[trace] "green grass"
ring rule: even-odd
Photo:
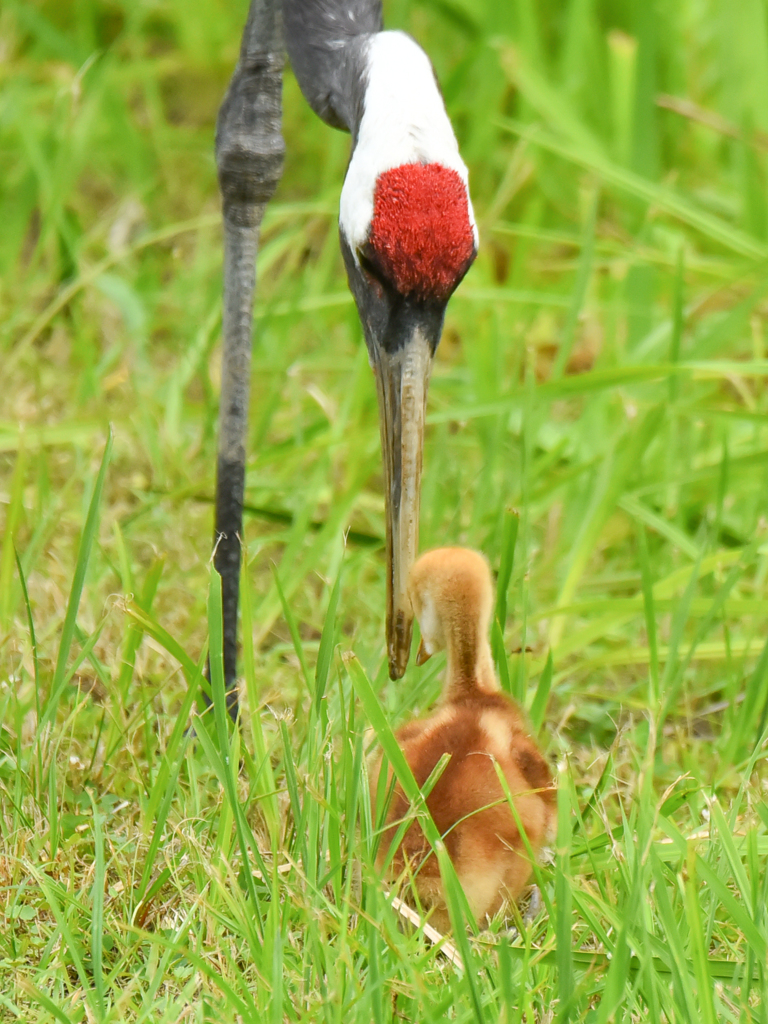
[[[477,262],[451,303],[431,387],[422,512],[423,546],[455,541],[485,550],[500,575],[494,649],[505,686],[528,706],[559,777],[559,824],[552,854],[537,870],[541,910],[477,934],[464,928],[461,892],[450,886],[456,963],[399,918],[374,876],[378,811],[366,798],[371,726],[394,759],[392,729],[436,700],[442,665],[437,659],[394,684],[385,677],[383,509],[374,386],[340,259],[335,218],[349,141],[315,120],[288,75],[285,90],[286,174],[265,222],[260,267],[248,474],[242,661],[246,710],[242,737],[227,733],[218,658],[218,594],[209,569],[220,333],[220,236],[212,141],[216,110],[237,55],[245,4],[6,0],[0,11],[0,367],[0,1020],[29,1022],[414,1021],[768,1021],[768,601],[768,361],[768,10],[764,0],[494,2],[391,0],[387,22],[409,28],[430,50],[469,166],[482,243]],[[210,641],[215,705],[192,739],[186,729]]]

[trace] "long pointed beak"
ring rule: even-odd
[[[434,344],[419,326],[404,343],[393,352],[376,346],[372,351],[379,403],[381,441],[385,480],[387,579],[387,615],[386,626],[390,679],[398,679],[404,674],[409,659],[413,625],[413,613],[407,591],[408,574],[418,552],[420,499],[424,429],[428,385],[432,365]]]

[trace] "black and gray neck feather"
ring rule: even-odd
[[[300,87],[307,101],[318,116],[331,126],[350,131],[354,137],[362,115],[366,85],[367,50],[372,36],[383,30],[382,8],[379,0],[283,0],[283,15],[286,49]]]

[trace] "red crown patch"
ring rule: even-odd
[[[457,172],[438,163],[422,164],[404,164],[381,174],[377,179],[369,241],[385,273],[402,294],[441,301],[446,301],[464,274],[474,255],[475,245],[465,184]]]

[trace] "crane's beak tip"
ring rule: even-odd
[[[388,651],[389,673],[390,679],[395,681],[403,677],[406,671],[410,655],[412,637],[413,621],[413,614],[401,608],[394,615],[394,629],[390,628],[388,623],[388,634],[389,640]]]

